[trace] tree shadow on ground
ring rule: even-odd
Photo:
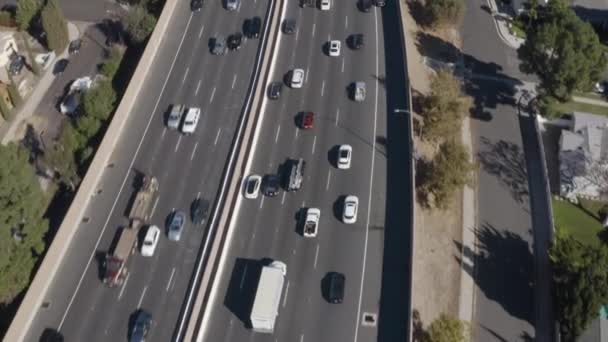
[[[418,32],[416,36],[416,40],[415,44],[420,54],[425,57],[445,63],[456,63],[460,55],[460,49],[450,42],[425,32]]]
[[[481,145],[477,157],[483,169],[491,175],[497,177],[502,185],[508,189],[515,200],[521,204],[528,200],[529,196],[528,181],[526,170],[525,157],[522,148],[514,143],[501,140],[494,142],[484,136],[480,138]]]
[[[424,9],[424,4],[420,1],[410,1],[406,2],[409,9],[412,17],[418,26],[425,28],[429,26],[430,22],[428,14],[425,8]]]
[[[506,312],[515,317],[533,324],[534,283],[533,279],[534,269],[534,258],[528,242],[518,235],[507,231],[500,231],[488,223],[484,223],[482,227],[475,230],[477,243],[476,250],[472,250],[468,245],[464,247],[460,242],[454,241],[458,256],[463,251],[462,257],[456,256],[457,261],[461,264],[463,268],[475,281],[478,286],[489,300],[496,301]]]

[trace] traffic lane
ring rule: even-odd
[[[478,219],[479,224],[477,236],[478,250],[486,256],[477,255],[475,259],[476,283],[474,337],[480,340],[495,340],[497,335],[505,339],[516,339],[523,334],[535,337],[534,316],[534,269],[532,223],[529,199],[528,176],[525,160],[520,127],[515,106],[510,104],[499,104],[494,108],[483,108],[494,118],[489,121],[473,121],[478,157],[480,161]],[[475,80],[475,89],[471,89],[474,96],[481,97],[500,92],[510,92],[511,87],[501,82]]]

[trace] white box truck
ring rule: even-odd
[[[252,309],[250,318],[253,330],[257,332],[266,333],[273,333],[276,320],[281,299],[284,282],[286,274],[286,265],[280,261],[274,261],[269,265],[263,267],[261,273]]]

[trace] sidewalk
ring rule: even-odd
[[[572,99],[574,102],[583,103],[599,106],[608,107],[608,102],[607,102],[603,100],[599,100],[585,97],[577,96],[573,96]]]
[[[4,122],[0,127],[0,142],[4,145],[12,141],[21,139],[19,133],[25,122],[33,116],[36,109],[47,91],[56,77],[53,73],[54,62],[59,59],[68,57],[68,48],[60,55],[56,56],[55,61],[51,61],[44,73],[39,79],[30,95],[24,99],[23,105],[14,112],[12,120]],[[75,24],[68,22],[68,33],[70,42],[80,36],[80,32]]]
[[[509,23],[513,20],[514,14],[512,8],[507,5],[498,6],[495,0],[487,0],[488,5],[491,11],[498,34],[501,39],[505,44],[514,49],[518,49],[524,42],[525,40],[521,38],[514,36],[511,32],[509,28]]]

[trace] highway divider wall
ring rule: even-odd
[[[143,54],[101,143],[75,196],[31,284],[3,340],[14,342],[23,341],[35,316],[39,309],[50,285],[69,247],[83,216],[89,200],[92,196],[113,152],[145,81],[148,71],[155,59],[161,43],[165,37],[165,32],[178,4],[178,0],[166,0],[163,10],[149,39]]]
[[[409,271],[410,281],[409,288],[407,292],[408,296],[409,309],[409,313],[407,317],[407,322],[403,322],[407,325],[409,331],[408,336],[408,341],[413,341],[413,329],[411,317],[413,310],[412,292],[413,290],[413,269],[414,243],[413,245],[416,220],[415,215],[416,188],[415,177],[416,173],[415,166],[413,132],[413,125],[412,104],[411,85],[409,79],[409,71],[406,57],[403,62],[406,75],[407,85],[408,109],[411,113],[408,113],[409,125],[407,134],[410,144],[410,148],[408,152],[410,157],[411,172],[409,182],[409,188],[411,189],[410,198],[410,208],[408,208],[411,214],[410,225],[410,239],[409,243],[410,255]],[[399,14],[401,41],[404,56],[407,56],[406,37],[404,30],[403,14],[406,9],[403,8],[403,2],[399,0],[396,2],[399,9]]]
[[[193,277],[177,328],[173,338],[174,341],[193,341],[199,339],[203,321],[209,302],[214,282],[219,275],[218,270],[221,258],[229,233],[231,220],[237,211],[235,207],[238,200],[246,165],[247,156],[251,153],[253,146],[252,142],[260,114],[260,107],[265,94],[268,73],[271,68],[270,60],[275,53],[275,41],[279,35],[280,25],[278,11],[282,11],[286,0],[270,0],[263,30],[262,40],[256,56],[256,64],[245,104],[243,109],[242,118],[234,138],[229,157],[209,228],[209,235],[205,241],[205,245],[200,252],[195,273]]]

